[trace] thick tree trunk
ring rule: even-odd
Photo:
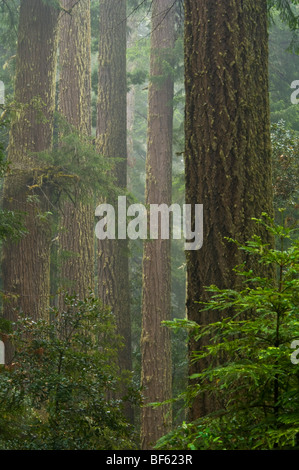
[[[187,306],[188,318],[202,324],[215,321],[219,318],[216,312],[199,313],[199,306],[195,301],[207,301],[207,295],[203,287],[215,284],[221,288],[235,288],[238,280],[231,269],[245,260],[249,268],[251,260],[244,258],[234,245],[226,241],[225,236],[244,242],[257,230],[251,217],[260,217],[262,212],[272,213],[271,158],[269,125],[267,8],[266,1],[244,0],[186,0],[185,12],[186,130],[185,162],[186,166],[186,202],[190,204],[204,204],[204,242],[201,250],[187,252]],[[217,405],[212,398],[206,396],[201,400],[197,400],[191,410],[190,419],[195,419],[213,410]],[[200,371],[208,364],[201,361],[190,365],[190,374]],[[200,349],[202,344],[190,342],[190,352]]]
[[[150,204],[164,204],[171,205],[172,169],[173,86],[172,77],[166,76],[163,66],[163,54],[168,53],[174,47],[174,29],[173,0],[154,0],[152,10],[151,54],[150,74],[152,78],[149,87],[148,134],[146,168],[146,203],[148,208]],[[160,402],[171,398],[172,378],[170,333],[168,328],[160,323],[171,318],[171,273],[170,256],[171,240],[161,240],[160,235],[158,240],[149,240],[144,243],[143,266],[142,330],[141,342],[142,364],[142,373],[141,382],[144,398],[144,405],[154,402]],[[171,406],[165,405],[155,409],[146,406],[142,407],[141,424],[141,443],[142,449],[150,449],[159,438],[169,431],[171,424]]]
[[[90,20],[90,0],[75,1],[63,0],[63,7],[71,12],[63,14],[60,21],[60,39],[59,43],[60,61],[59,111],[78,132],[89,137],[91,133],[91,54],[90,45],[91,41]],[[90,204],[85,204],[80,201],[82,195],[78,194],[77,199],[79,201],[75,204],[70,201],[63,203],[60,225],[59,245],[62,256],[60,260],[61,269],[60,274],[62,286],[70,294],[76,293],[82,299],[88,295],[89,289],[94,289],[94,207]],[[62,307],[63,304],[63,294],[58,298]],[[69,253],[68,257],[63,256],[64,251]]]
[[[34,193],[40,199],[28,201],[28,196],[34,194],[29,188],[34,182],[34,176],[40,173],[41,163],[38,163],[33,153],[49,149],[52,141],[53,115],[55,100],[55,92],[58,10],[41,0],[22,0],[20,6],[15,91],[15,101],[21,108],[12,124],[9,141],[8,156],[12,171],[6,179],[4,189],[4,207],[9,210],[26,212],[26,225],[29,232],[18,244],[7,243],[4,248],[3,270],[4,290],[8,300],[4,305],[4,317],[14,321],[20,311],[35,318],[42,317],[49,302],[49,279],[50,229],[48,221],[41,215],[49,209],[46,187],[38,188]]]
[[[110,159],[115,159],[113,174],[117,186],[125,191],[127,184],[127,133],[126,129],[127,119],[126,100],[127,92],[126,69],[126,3],[122,0],[100,0],[100,32],[99,55],[99,79],[97,117],[97,135],[96,142],[99,153]],[[104,304],[110,306],[116,318],[118,330],[124,341],[124,347],[119,354],[119,364],[121,371],[132,369],[131,356],[131,332],[129,286],[129,263],[128,240],[105,240],[98,243],[98,293]],[[132,408],[127,404],[126,413],[127,417],[132,420]],[[117,198],[106,201],[113,205],[117,213]]]

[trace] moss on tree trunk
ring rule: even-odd
[[[5,180],[4,191],[4,208],[14,211],[26,212],[25,223],[29,233],[16,244],[9,242],[5,244],[3,256],[3,267],[4,289],[7,300],[4,304],[4,317],[14,321],[20,311],[35,318],[43,316],[49,301],[50,234],[49,222],[43,215],[49,208],[47,187],[34,193],[28,187],[34,183],[34,168],[43,164],[37,161],[34,153],[42,151],[51,147],[53,126],[53,116],[55,101],[56,60],[57,42],[57,28],[58,10],[40,0],[23,0],[20,5],[20,10],[16,64],[15,101],[19,109],[12,123],[9,138],[8,159],[11,163],[11,171]],[[27,199],[34,194],[38,199]],[[11,354],[7,354],[8,362]]]
[[[96,143],[99,153],[108,158],[114,160],[113,174],[116,186],[125,192],[127,185],[127,116],[126,101],[127,91],[126,68],[126,3],[122,0],[100,0],[99,63],[99,78],[97,112],[97,130]],[[130,308],[129,275],[129,256],[127,240],[106,240],[98,242],[98,293],[105,305],[110,306],[116,317],[118,332],[123,338],[124,346],[119,355],[119,365],[121,371],[132,370],[131,351],[131,331]],[[133,419],[131,405],[126,403],[126,414],[129,419]],[[117,198],[110,197],[107,202],[117,208]],[[104,199],[99,194],[99,203]]]
[[[244,0],[185,0],[185,59],[186,81],[186,144],[185,153],[186,175],[186,202],[190,204],[204,204],[204,242],[201,250],[187,252],[187,310],[189,319],[204,325],[219,318],[215,312],[199,313],[199,305],[194,302],[207,300],[206,286],[214,284],[221,288],[237,287],[237,279],[231,269],[245,260],[250,268],[250,260],[242,256],[234,245],[226,241],[224,237],[230,237],[243,242],[251,237],[256,229],[251,217],[260,217],[263,211],[272,214],[271,156],[269,122],[267,7],[266,1]],[[195,419],[213,410],[218,405],[209,397],[205,396],[202,400],[196,400],[191,410],[190,418]],[[208,364],[201,361],[190,365],[190,375],[203,369]],[[190,352],[200,349],[203,344],[190,341]],[[267,238],[266,233],[260,233]]]
[[[62,14],[60,22],[59,56],[60,62],[59,105],[59,111],[71,125],[75,127],[80,134],[89,136],[91,132],[91,57],[90,0],[75,1],[63,0],[63,7],[69,10],[70,14]],[[71,294],[75,293],[82,299],[88,295],[89,289],[94,289],[94,210],[93,205],[81,202],[83,196],[86,200],[86,195],[78,194],[76,198],[78,202],[74,203],[69,200],[63,204],[60,220],[59,246],[62,257],[60,261],[60,276],[62,287]],[[63,294],[59,298],[59,303],[63,306]],[[71,256],[64,257],[63,252],[68,252]],[[86,187],[85,192],[89,192]]]

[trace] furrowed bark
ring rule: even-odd
[[[236,288],[239,280],[231,269],[246,260],[246,268],[251,268],[252,259],[245,256],[232,244],[226,241],[224,237],[231,237],[242,243],[258,231],[251,218],[260,217],[262,212],[272,215],[272,199],[270,129],[268,85],[268,54],[267,9],[266,1],[240,0],[185,0],[185,21],[186,123],[185,128],[186,202],[190,204],[204,204],[204,242],[201,250],[187,252],[187,308],[188,318],[204,325],[220,319],[216,312],[199,313],[200,306],[196,302],[209,300],[204,287],[214,284],[221,288]],[[216,409],[218,405],[211,397],[196,400],[190,412],[190,420],[195,419]],[[190,364],[190,374],[200,372],[209,364],[205,360]],[[189,347],[191,357],[193,350],[200,350],[205,343],[191,341]],[[266,233],[261,230],[260,235],[271,243]]]
[[[100,32],[99,55],[99,79],[97,113],[97,132],[96,143],[98,152],[114,162],[113,175],[117,187],[125,193],[127,185],[127,115],[126,102],[127,92],[126,69],[126,3],[122,0],[100,0]],[[129,257],[127,240],[109,240],[98,241],[98,293],[105,305],[110,306],[116,318],[118,332],[123,338],[124,346],[119,355],[119,365],[121,371],[132,371],[131,352],[131,331],[129,285]],[[132,422],[133,414],[131,406],[128,402],[125,406],[126,417]],[[113,205],[117,212],[117,197],[111,196],[107,202]],[[99,202],[104,200],[99,194]],[[123,395],[127,393],[125,389]]]
[[[90,11],[90,0],[75,1],[63,0],[63,7],[69,10],[71,14],[62,14],[60,22],[60,38],[59,42],[60,60],[59,111],[66,119],[83,137],[91,135],[91,48]],[[94,290],[94,208],[92,204],[82,202],[82,197],[93,198],[89,187],[84,189],[85,195],[80,188],[75,204],[69,200],[63,203],[60,221],[59,248],[62,255],[60,262],[60,274],[62,286],[69,294],[77,294],[81,300],[87,297],[89,290]],[[63,307],[64,294],[59,296],[59,305]],[[67,257],[62,256],[64,252],[70,253]]]
[[[162,321],[171,320],[171,267],[170,263],[171,243],[170,239],[162,240],[160,234],[158,240],[145,240],[143,258],[142,320],[141,350],[142,358],[142,370],[141,383],[144,399],[144,406],[141,412],[141,449],[150,449],[160,437],[170,430],[172,420],[171,411],[171,405],[164,405],[155,409],[146,405],[153,402],[162,402],[171,398],[172,381],[171,350],[170,333],[168,328],[162,325]],[[172,139],[173,117],[173,80],[171,76],[165,73],[163,66],[164,54],[169,52],[174,46],[174,23],[173,0],[154,0],[152,7],[152,21],[150,79],[148,103],[148,131],[146,169],[146,203],[148,210],[150,204],[164,204],[171,205],[172,193]]]

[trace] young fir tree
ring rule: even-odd
[[[126,3],[122,0],[100,0],[99,51],[98,97],[97,108],[97,130],[96,143],[99,153],[110,160],[114,159],[113,172],[116,187],[125,193],[127,184],[127,134],[126,130],[127,120],[126,101],[127,91],[126,68]],[[99,240],[98,247],[98,293],[104,304],[111,307],[117,322],[118,332],[124,339],[124,347],[119,356],[119,364],[122,371],[131,369],[131,328],[130,313],[128,241],[124,239],[106,240]],[[117,197],[111,195],[108,203],[112,204],[117,212]],[[127,416],[132,420],[132,410],[128,404],[126,412]],[[103,195],[99,194],[100,201]]]
[[[225,241],[225,237],[235,238],[241,242],[250,238],[255,229],[251,217],[259,217],[262,212],[272,213],[271,156],[269,123],[267,1],[245,0],[241,1],[227,0],[220,2],[213,0],[187,0],[185,4],[185,49],[186,95],[185,154],[186,176],[186,202],[190,204],[204,204],[204,242],[201,250],[187,252],[187,309],[189,319],[204,325],[215,320],[215,312],[200,312],[196,301],[208,301],[208,294],[203,287],[214,283],[221,288],[235,288],[239,280],[233,272],[234,266],[246,261],[249,269],[251,261],[245,253],[239,251]],[[194,403],[190,413],[190,420],[212,411],[216,405],[213,399],[206,395]],[[190,374],[197,373],[209,364],[203,359],[190,366]],[[190,351],[201,349],[206,339],[196,342],[190,341]],[[266,242],[270,237],[261,230],[262,237]]]
[[[157,448],[163,449],[218,450],[261,450],[298,448],[299,428],[298,424],[299,408],[298,381],[299,361],[298,321],[299,305],[299,251],[298,230],[284,211],[280,209],[278,213],[282,221],[280,225],[265,214],[255,223],[276,238],[276,244],[274,248],[255,234],[242,245],[235,240],[229,241],[236,245],[238,249],[259,262],[255,267],[247,269],[246,265],[236,266],[234,271],[240,280],[240,287],[236,289],[220,289],[214,285],[206,288],[211,297],[209,301],[199,305],[200,310],[213,311],[215,321],[203,326],[188,320],[169,322],[170,326],[176,330],[184,325],[196,339],[212,336],[212,341],[200,350],[194,352],[193,361],[208,358],[208,367],[196,375],[199,383],[193,387],[189,387],[180,398],[184,397],[187,406],[200,395],[213,393],[221,405],[218,410],[188,423],[184,423],[159,441]],[[272,265],[278,274],[274,278],[272,274],[259,276],[260,266]],[[226,358],[219,367],[219,355]],[[228,309],[234,314],[228,316],[224,314]]]
[[[68,12],[62,14],[60,21],[60,36],[59,47],[60,57],[59,111],[66,119],[68,123],[76,129],[83,137],[91,135],[91,59],[90,0],[81,0],[80,2],[64,0],[63,5]],[[65,288],[71,293],[75,292],[83,299],[94,286],[94,211],[92,205],[82,202],[82,196],[87,201],[88,189],[83,195],[79,189],[72,202],[69,198],[63,205],[61,213],[59,243],[62,257],[61,262],[61,277],[62,285],[66,282]],[[64,296],[60,296],[60,302],[64,303]],[[78,158],[87,158],[83,155]]]
[[[7,300],[4,304],[4,316],[10,320],[15,320],[17,312],[22,311],[34,318],[42,316],[49,302],[50,231],[47,215],[49,209],[47,188],[38,183],[34,192],[35,176],[40,174],[42,164],[36,158],[34,153],[47,149],[51,146],[55,97],[56,60],[57,42],[57,21],[59,10],[50,2],[38,0],[23,0],[20,6],[17,53],[16,59],[15,98],[17,109],[10,131],[8,153],[8,159],[11,163],[11,172],[5,181],[4,192],[4,208],[13,211],[21,211],[26,213],[25,221],[28,234],[16,244],[8,242],[4,248],[3,270],[4,290]]]
[[[170,239],[163,240],[160,233],[158,239],[145,241],[143,257],[142,316],[141,350],[142,356],[142,371],[141,382],[144,398],[144,405],[141,416],[141,443],[142,449],[149,449],[171,427],[171,406],[167,405],[154,408],[146,405],[158,401],[162,402],[171,398],[172,378],[170,333],[160,322],[170,319],[171,313],[171,273],[170,256],[171,244]],[[171,205],[172,193],[172,146],[173,112],[173,79],[169,71],[164,65],[168,60],[167,56],[174,45],[174,12],[172,0],[154,0],[152,7],[151,55],[150,66],[150,78],[148,102],[148,128],[146,170],[146,189],[145,194],[146,204],[164,204]]]

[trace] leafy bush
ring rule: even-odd
[[[12,240],[17,240],[22,237],[28,232],[24,225],[24,213],[7,210],[0,207],[0,241],[9,239]],[[9,121],[7,117],[5,117],[5,113],[9,112],[9,108],[4,108],[4,106],[0,106],[0,113],[2,110],[2,114],[0,117],[0,188],[2,189],[3,182],[2,179],[10,171],[8,161],[7,163],[5,152],[4,137],[4,133],[6,132],[9,125]]]
[[[49,313],[49,319],[34,321],[30,318],[21,316],[13,326],[13,332],[1,338],[10,339],[14,346],[14,359],[10,365],[2,366],[0,377],[0,449],[97,449],[124,449],[133,448],[133,430],[124,418],[119,390],[123,380],[119,372],[117,362],[117,353],[121,345],[121,338],[116,335],[114,317],[110,311],[103,308],[98,299],[91,295],[87,300],[81,301],[76,297],[66,297],[64,311],[52,308]]]
[[[267,245],[257,236],[253,236],[251,240],[239,248],[258,258],[262,266],[275,265],[278,277],[261,277],[243,265],[236,268],[236,272],[243,278],[242,290],[219,289],[215,285],[208,288],[211,293],[211,300],[204,305],[203,310],[219,310],[219,321],[204,327],[188,320],[168,322],[172,328],[189,328],[198,339],[207,335],[212,339],[207,346],[192,356],[194,361],[204,358],[209,358],[209,366],[199,374],[193,375],[190,379],[196,379],[197,385],[191,386],[184,395],[187,405],[193,400],[200,400],[202,394],[213,394],[220,406],[215,412],[194,422],[183,424],[158,442],[157,448],[190,449],[257,449],[292,448],[298,444],[299,426],[299,328],[299,241],[294,239],[293,229],[276,223],[265,215],[257,223],[262,224],[276,237],[279,246],[275,249]],[[225,359],[219,363],[219,357]]]
[[[298,208],[299,182],[299,164],[298,160],[299,146],[299,139],[297,133],[291,130],[287,129],[284,121],[280,120],[277,124],[272,125],[271,133],[272,149],[273,159],[272,157],[273,175],[274,202],[275,208],[284,207],[288,207],[289,210]]]

